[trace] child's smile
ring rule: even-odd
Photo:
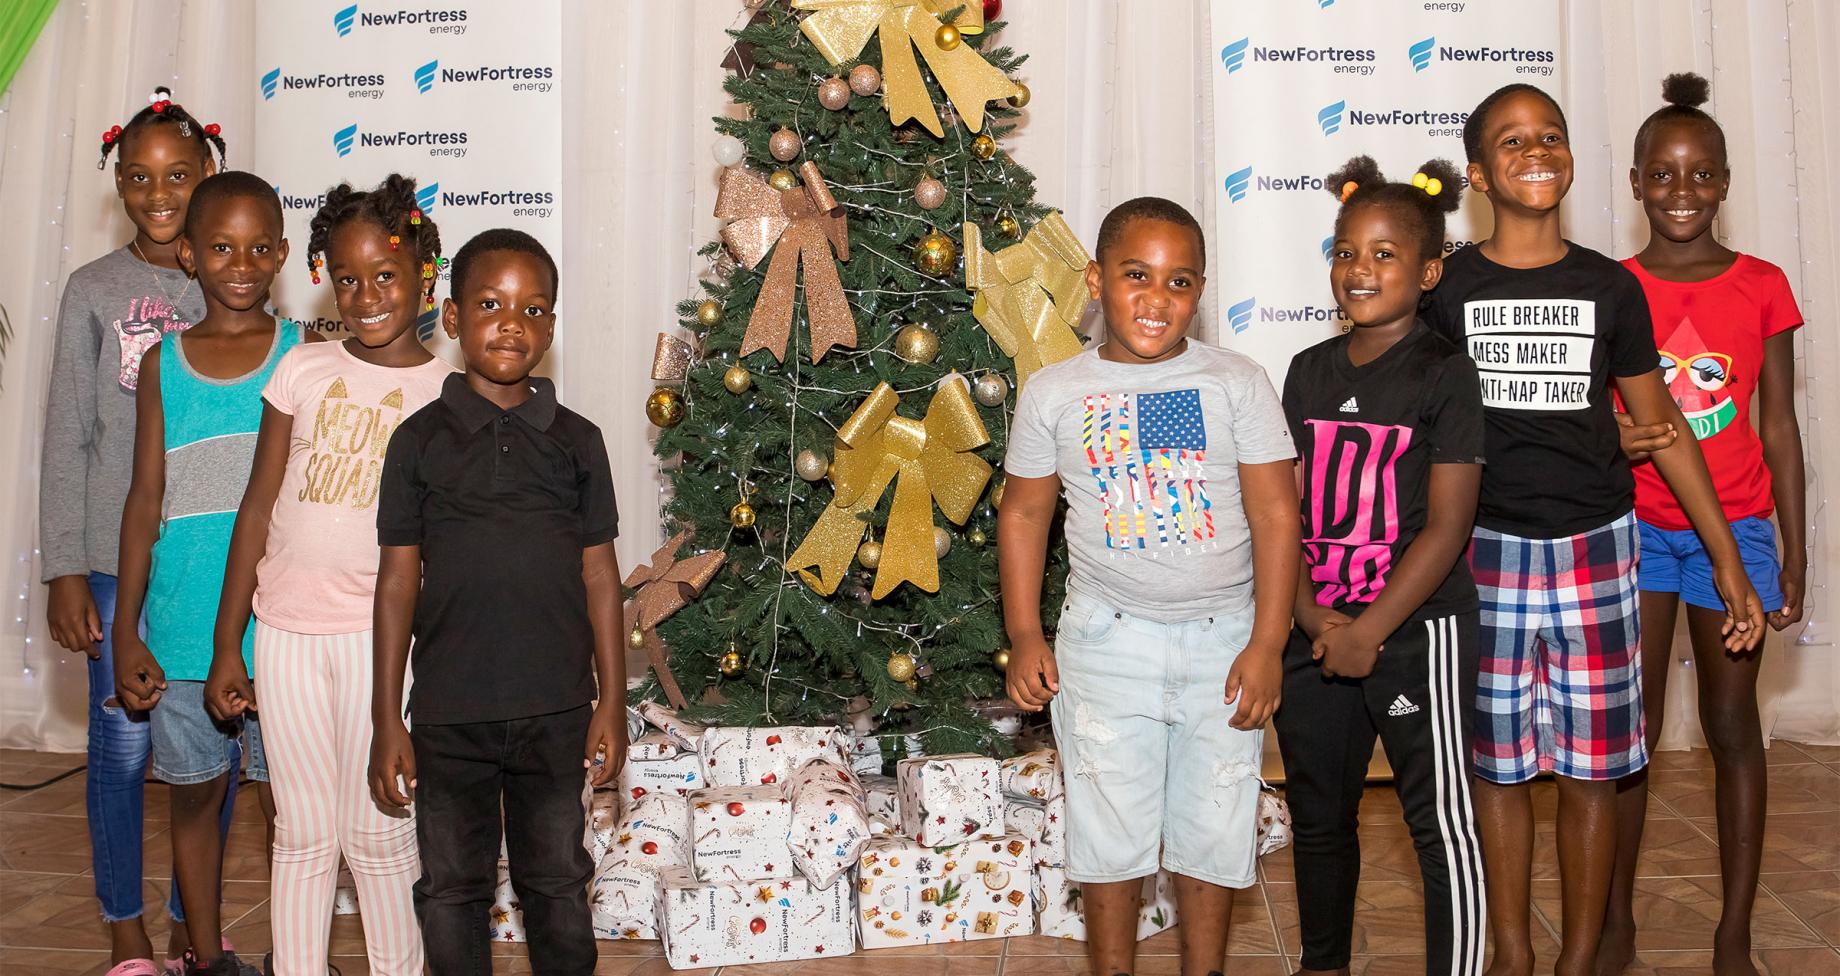
[[[1502,99],[1490,110],[1482,160],[1469,166],[1470,181],[1496,200],[1537,214],[1557,208],[1572,182],[1573,162],[1564,124],[1556,106],[1535,92],[1516,92]]]
[[[1181,353],[1204,286],[1200,242],[1191,228],[1164,220],[1140,217],[1125,224],[1116,241],[1105,250],[1103,265],[1097,261],[1088,266],[1087,279],[1090,295],[1100,301],[1106,325],[1107,340],[1100,350],[1101,357],[1115,362],[1138,363],[1160,362]]]

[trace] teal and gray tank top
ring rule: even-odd
[[[213,634],[234,519],[250,475],[263,405],[261,392],[282,355],[304,339],[300,324],[278,319],[273,345],[259,368],[239,378],[219,379],[199,374],[185,358],[181,332],[162,337],[159,371],[165,450],[165,484],[160,535],[153,548],[146,612],[147,643],[169,680],[202,681],[207,677],[213,653]],[[246,668],[252,668],[253,628],[246,626],[242,650]]]

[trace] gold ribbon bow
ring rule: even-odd
[[[982,8],[975,0],[793,0],[792,7],[812,12],[801,22],[801,29],[833,66],[858,57],[871,34],[879,29],[886,104],[892,126],[915,118],[938,138],[945,133],[922,78],[913,50],[916,46],[970,132],[981,130],[985,102],[1015,95],[1018,86],[972,47],[962,43],[950,50],[940,47],[935,35],[942,25],[936,14],[963,6],[956,26],[963,35],[983,32]]]
[[[812,362],[819,362],[832,346],[855,347],[857,330],[831,254],[834,246],[837,260],[849,261],[847,221],[813,162],[807,160],[798,167],[804,185],[784,191],[774,189],[757,174],[739,166],[724,171],[714,216],[729,221],[720,232],[729,251],[746,267],[754,268],[770,249],[774,252],[738,354],[767,348],[783,363],[792,321],[792,307],[800,264],[804,268],[807,314],[812,334]]]
[[[651,377],[656,382],[677,383],[685,381],[695,348],[685,340],[666,333],[659,333],[656,342]]]
[[[934,501],[952,522],[962,525],[972,512],[992,471],[990,464],[970,452],[990,441],[963,382],[941,383],[921,421],[895,414],[900,397],[886,382],[879,385],[838,431],[830,473],[836,495],[785,565],[815,590],[827,596],[833,594],[852,561],[866,528],[861,516],[877,506],[890,480],[896,481],[895,496],[886,527],[871,597],[879,599],[905,581],[933,593],[939,586],[931,511]]]
[[[972,314],[1014,362],[1018,391],[1039,368],[1075,356],[1083,348],[1076,331],[1087,301],[1084,273],[1091,260],[1061,215],[1055,211],[1034,226],[1022,241],[993,254],[982,246],[979,229],[972,223],[963,224],[967,289],[976,292]]]
[[[637,567],[624,581],[624,586],[638,589],[627,608],[628,624],[640,630],[644,638],[644,648],[662,689],[676,708],[688,707],[668,663],[667,650],[656,630],[659,624],[700,594],[713,579],[726,560],[725,553],[717,549],[679,560],[674,553],[694,535],[689,529],[675,535],[652,555],[650,564]]]

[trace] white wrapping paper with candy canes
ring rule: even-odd
[[[494,902],[489,915],[491,930],[492,941],[521,943],[526,941],[524,926],[520,906],[510,880],[507,862],[501,859],[498,865]]]
[[[783,877],[793,873],[788,837],[791,821],[790,804],[781,785],[740,787],[710,787],[690,793],[691,864],[698,881],[746,881]]]
[[[659,925],[667,962],[673,969],[696,968],[850,955],[855,949],[855,923],[850,886],[839,884],[825,890],[816,889],[803,877],[754,881],[698,882],[687,869],[671,868],[664,873]]]
[[[651,701],[645,701],[636,706],[637,714],[651,725],[671,738],[685,750],[694,751],[705,727],[678,718],[674,709]]]
[[[999,786],[999,763],[994,758],[965,754],[902,760],[897,766],[902,832],[928,847],[940,847],[978,838],[1000,836],[1004,833],[1003,804]]]
[[[900,823],[899,808],[899,784],[894,777],[878,774],[858,776],[863,789],[866,812],[872,821],[878,821],[886,825],[891,831],[898,828]]]
[[[592,863],[598,866],[605,857],[613,841],[620,817],[618,796],[613,790],[595,790],[591,796],[587,817],[587,836],[584,842]]]
[[[1068,879],[1063,868],[1042,866],[1036,869],[1039,933],[1044,936],[1083,941],[1085,936],[1081,885]],[[1144,878],[1140,894],[1136,938],[1140,941],[1174,926],[1177,921],[1173,876],[1166,870]]]
[[[791,810],[788,840],[793,866],[818,888],[828,889],[856,863],[871,834],[861,786],[852,770],[831,759],[821,758],[810,761],[793,775],[787,789]]]
[[[598,866],[590,890],[591,920],[597,939],[657,939],[656,923],[658,902],[662,894],[661,874],[669,868],[689,865],[688,800],[673,793],[654,792],[635,800],[616,826],[609,850]]]
[[[1012,835],[931,849],[910,838],[894,836],[876,837],[865,848],[860,861],[857,888],[861,941],[864,949],[988,939],[1031,934],[1035,929],[1032,893],[1032,858],[1028,840]]]
[[[1034,849],[1034,863],[1038,866],[1063,867],[1065,862],[1066,832],[1065,797],[1057,797],[1043,805],[1012,799],[1007,802],[1005,812],[1006,830],[1030,838]]]
[[[797,770],[814,758],[828,758],[847,765],[846,746],[849,735],[834,727],[710,727],[702,731],[698,745],[703,764],[703,779],[711,787],[783,784]]]
[[[1257,807],[1257,855],[1263,856],[1290,845],[1292,837],[1292,818],[1286,802],[1270,789],[1260,791]]]
[[[696,753],[692,751],[682,751],[669,759],[639,760],[630,758],[620,770],[618,791],[624,802],[629,803],[651,792],[667,792],[682,795],[705,786],[701,773],[701,764]],[[647,752],[656,752],[657,742],[646,745]],[[652,738],[648,736],[639,741]]]
[[[1042,803],[1065,794],[1057,753],[1052,749],[1041,749],[1003,760],[1000,767],[1000,789],[1008,797]]]

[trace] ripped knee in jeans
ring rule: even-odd
[[[1101,774],[1101,759],[1115,746],[1120,733],[1098,715],[1087,701],[1079,701],[1074,708],[1072,735],[1079,740],[1076,764],[1073,774],[1087,780],[1096,782]]]
[[[1260,767],[1257,763],[1244,760],[1221,759],[1214,764],[1212,771],[1214,801],[1217,806],[1222,804],[1224,791],[1249,781],[1259,784],[1257,788],[1263,788],[1264,784],[1262,779]]]

